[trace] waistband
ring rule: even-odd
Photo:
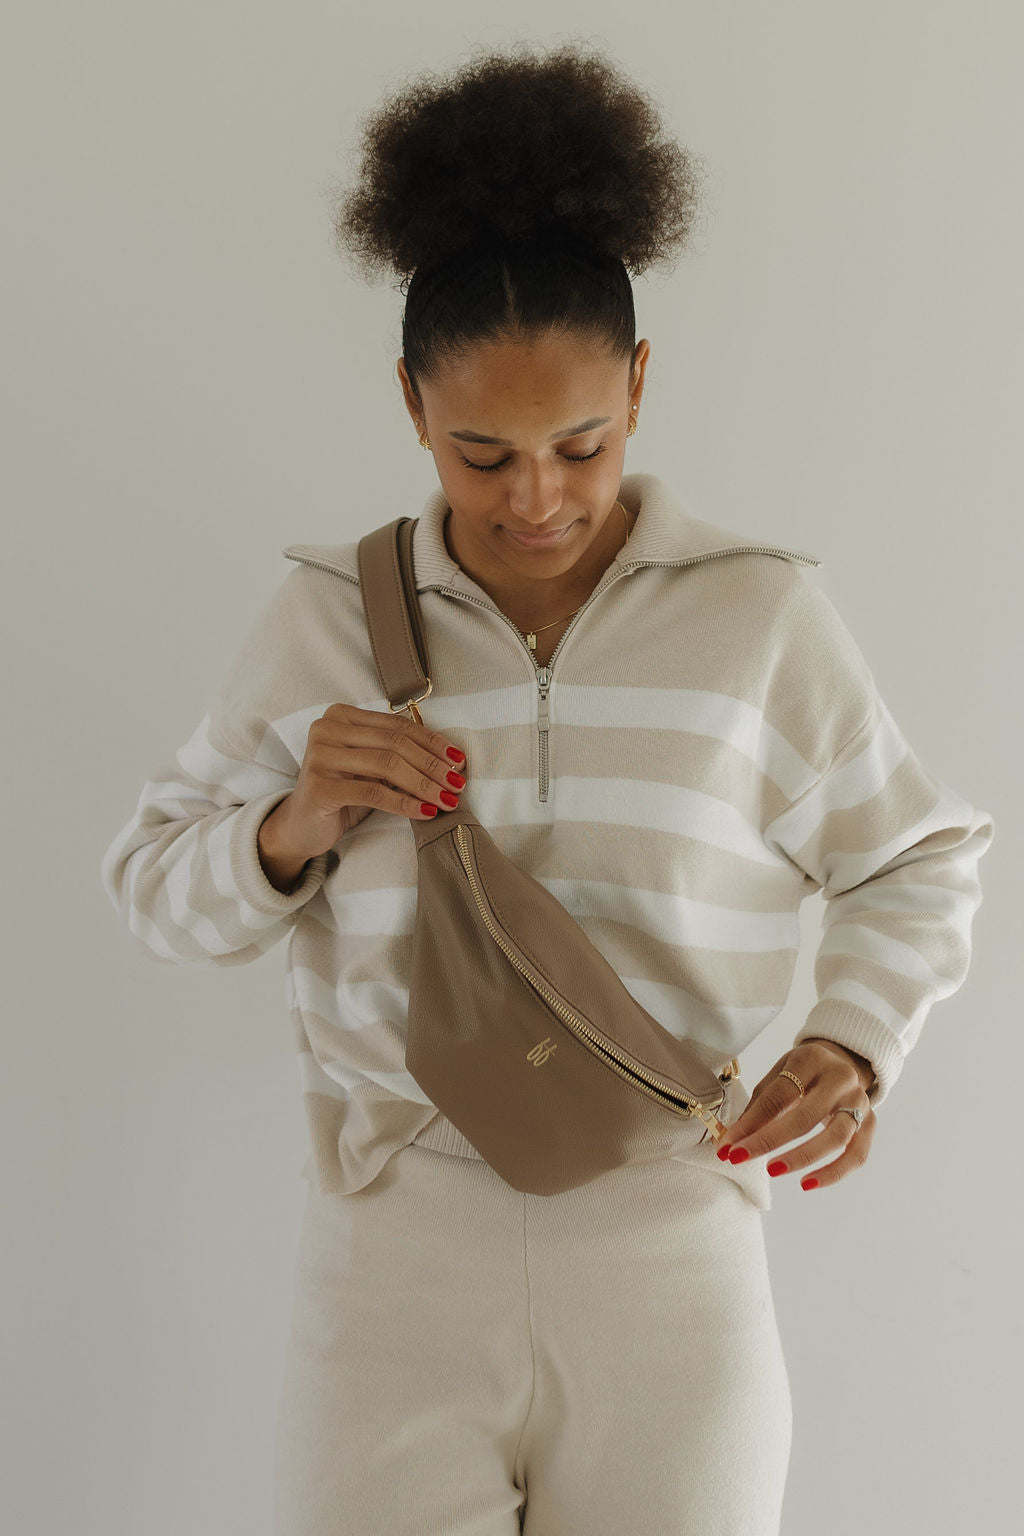
[[[766,1171],[765,1159],[737,1164],[719,1161],[713,1143],[701,1139],[698,1145],[681,1147],[674,1159],[723,1176],[733,1181],[761,1211],[772,1209],[772,1182]],[[429,1149],[458,1156],[483,1160],[480,1153],[440,1110],[413,1139],[413,1143]],[[749,1094],[739,1079],[732,1079],[727,1085],[725,1102],[720,1114],[727,1124],[735,1120],[749,1101]],[[692,1123],[694,1135],[704,1137],[700,1123],[696,1121]]]

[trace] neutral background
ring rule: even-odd
[[[246,968],[159,966],[122,927],[100,888],[99,861],[151,775],[186,740],[205,711],[255,612],[293,567],[279,552],[290,541],[345,541],[401,513],[417,516],[437,477],[406,416],[395,372],[402,298],[395,285],[363,286],[331,247],[330,186],[349,177],[358,119],[408,75],[460,65],[477,46],[589,38],[659,101],[667,127],[706,160],[701,227],[674,271],[637,280],[638,333],[653,344],[641,425],[625,466],[664,476],[693,514],[821,557],[816,574],[864,649],[886,703],[924,764],[997,821],[967,984],[935,1008],[881,1116],[870,1162],[834,1188],[807,1193],[783,1179],[765,1225],[796,1410],[784,1536],[945,1535],[1009,1520],[1019,1508],[1020,1265],[1017,1086],[1020,1081],[1020,427],[1022,400],[1021,17],[1011,0],[656,5],[519,3],[514,26],[490,24],[477,1],[424,6],[53,0],[12,14],[2,79],[6,296],[3,338],[6,958],[3,1100],[3,1516],[11,1531],[116,1536],[270,1536],[273,1428],[287,1333],[307,1145],[283,989],[283,946]],[[823,902],[803,906],[805,946],[791,1001],[742,1064],[751,1087],[790,1043],[814,999],[812,970]]]

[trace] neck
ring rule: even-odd
[[[578,564],[556,581],[541,583],[526,576],[515,587],[482,579],[467,567],[452,548],[447,526],[445,532],[450,552],[462,567],[520,629],[527,629],[559,619],[571,614],[586,601],[608,567],[625,543],[634,526],[636,516],[618,502],[606,520],[597,543]]]

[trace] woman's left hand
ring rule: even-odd
[[[753,1089],[749,1103],[731,1126],[727,1126],[718,1147],[719,1158],[737,1162],[767,1154],[824,1124],[819,1134],[786,1151],[783,1157],[767,1164],[771,1176],[803,1170],[822,1158],[838,1154],[801,1182],[802,1189],[833,1184],[866,1162],[877,1123],[866,1092],[876,1080],[872,1064],[865,1058],[829,1040],[809,1038],[785,1053]],[[835,1112],[842,1106],[861,1109],[865,1115],[859,1127],[852,1115]],[[793,1072],[805,1089],[802,1095],[792,1078],[778,1075],[784,1069]]]

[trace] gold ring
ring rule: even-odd
[[[802,1097],[805,1092],[804,1086],[796,1075],[787,1069],[785,1069],[778,1074],[781,1077],[787,1077],[796,1083]]]

